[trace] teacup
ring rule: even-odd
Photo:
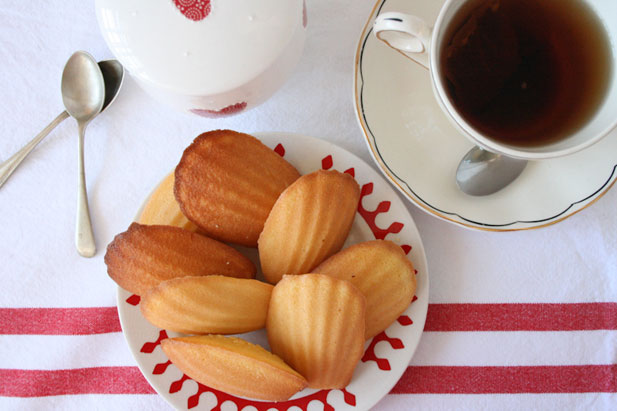
[[[103,36],[112,52],[145,91],[157,99],[176,108],[207,117],[215,117],[233,114],[250,109],[263,102],[279,88],[289,76],[300,58],[305,40],[307,22],[305,0],[181,0],[96,0],[96,13]]]
[[[462,113],[453,100],[451,90],[445,74],[444,49],[451,38],[455,25],[460,24],[460,15],[456,14],[473,1],[479,4],[479,0],[446,0],[439,13],[433,27],[418,17],[396,12],[384,12],[376,18],[373,28],[375,35],[388,45],[429,70],[433,91],[439,106],[458,130],[475,144],[486,150],[511,157],[530,160],[546,159],[571,154],[583,149],[597,142],[617,126],[617,83],[614,79],[617,74],[617,63],[615,59],[617,52],[617,2],[601,0],[584,0],[587,6],[592,10],[606,32],[609,68],[603,98],[595,110],[581,126],[556,140],[540,144],[525,146],[513,144],[496,139],[488,133],[480,131]],[[568,87],[578,87],[575,82]],[[494,5],[500,3],[493,0]]]

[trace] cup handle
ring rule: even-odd
[[[431,40],[432,28],[423,20],[415,16],[396,12],[386,12],[378,16],[375,21],[373,26],[373,30],[377,38],[385,43],[389,46],[401,52],[407,57],[418,63],[428,69],[429,65],[429,51]]]

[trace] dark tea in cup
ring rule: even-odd
[[[611,81],[612,57],[609,38],[599,18],[585,1],[577,0],[473,0],[465,3],[456,13],[447,27],[439,56],[442,67],[442,79],[451,102],[462,118],[480,133],[503,144],[526,147],[550,144],[574,133],[590,120],[604,101]]]

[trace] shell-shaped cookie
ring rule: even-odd
[[[260,233],[272,207],[283,190],[299,177],[298,171],[280,156],[257,139],[249,135],[229,130],[217,130],[204,133],[197,137],[190,146],[186,148],[180,161],[175,170],[175,195],[183,213],[207,235],[218,240],[235,243],[255,248]]]
[[[188,220],[181,211],[178,203],[175,198],[173,189],[174,185],[174,173],[172,172],[160,183],[150,197],[143,210],[139,218],[138,222],[147,225],[169,225],[183,228],[192,231],[196,231],[197,226]]]
[[[268,339],[272,351],[307,379],[310,388],[339,389],[345,387],[351,379],[355,368],[363,353],[365,326],[365,298],[359,290],[349,282],[319,274],[287,275],[273,288],[266,324]]]
[[[261,347],[236,337],[227,337],[216,335],[207,335],[166,339],[161,342],[161,347],[168,357],[180,370],[191,378],[198,382],[221,391],[234,395],[269,401],[285,401],[295,393],[306,387],[307,381],[278,357]]]
[[[219,275],[241,278],[254,278],[256,271],[254,264],[239,252],[227,245],[201,235],[177,227],[132,223],[126,232],[118,234],[108,246],[105,258],[108,274],[119,286],[132,293],[142,295],[163,281],[178,277],[190,276]]]
[[[247,332],[263,328],[265,324],[268,307],[273,286],[253,279],[242,279],[213,275],[195,277],[191,276],[172,279],[163,282],[142,296],[140,306],[143,316],[151,323],[160,328],[188,334],[233,334]]]
[[[358,204],[360,193],[359,185],[350,175],[336,171],[319,170],[298,179],[282,193],[272,209],[259,238],[258,247],[262,270],[266,280],[275,284],[286,274],[302,274],[308,272],[324,260],[341,249],[351,228]]]
[[[367,300],[366,315],[366,339],[371,338],[388,327],[410,304],[416,289],[416,278],[414,272],[414,267],[401,248],[393,242],[385,240],[375,240],[357,244],[349,247],[330,257],[312,271],[350,281],[363,293]]]

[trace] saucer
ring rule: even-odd
[[[593,146],[575,154],[560,158],[530,162],[519,178],[497,193],[483,197],[469,196],[460,191],[455,182],[456,169],[462,158],[474,145],[457,131],[441,110],[433,94],[428,70],[387,46],[375,37],[372,30],[373,21],[381,12],[396,11],[416,15],[430,24],[434,22],[444,1],[424,0],[379,0],[374,7],[362,32],[356,53],[354,77],[354,98],[357,117],[372,156],[386,178],[413,203],[425,211],[442,219],[468,228],[495,231],[507,231],[539,228],[559,222],[592,204],[612,187],[617,177],[617,129]]]

